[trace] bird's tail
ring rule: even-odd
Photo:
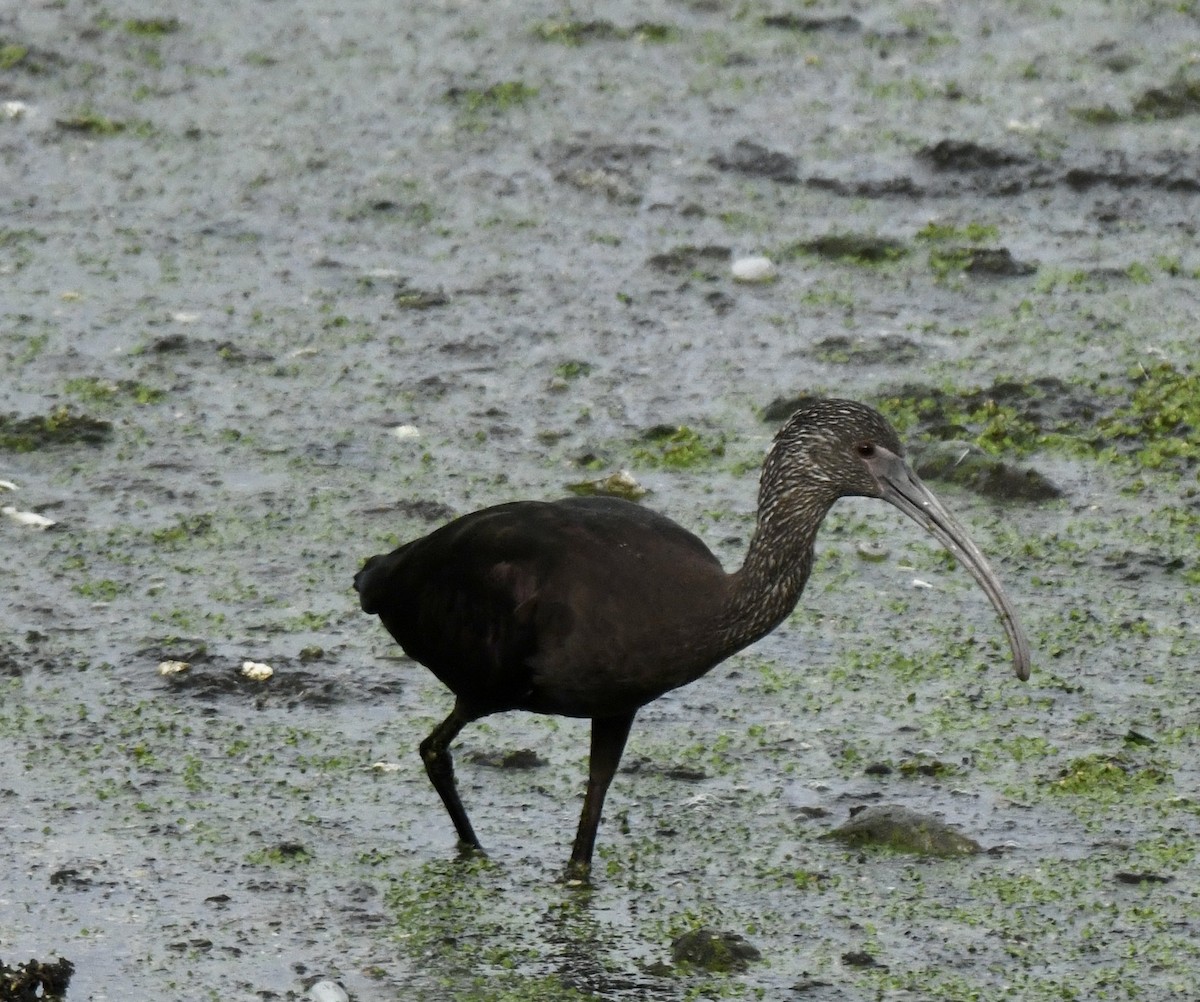
[[[374,614],[378,612],[383,594],[383,580],[386,576],[387,564],[387,555],[370,556],[354,578],[354,586],[359,595],[361,607],[365,613]]]

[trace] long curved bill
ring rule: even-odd
[[[879,486],[880,496],[918,523],[941,542],[968,570],[987,595],[1000,617],[1012,651],[1015,675],[1023,681],[1028,679],[1030,668],[1030,655],[1028,642],[1014,610],[1001,584],[982,553],[960,525],[916,475],[902,457],[876,446],[876,453],[867,463]]]

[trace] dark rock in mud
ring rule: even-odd
[[[116,886],[116,882],[103,876],[105,864],[99,860],[81,860],[72,865],[62,867],[52,872],[49,878],[50,886],[60,890],[87,891],[97,887],[108,888]]]
[[[1154,574],[1172,574],[1188,566],[1183,558],[1164,554],[1139,552],[1126,549],[1107,552],[1102,556],[1100,566],[1110,573],[1114,573],[1123,581],[1137,581]],[[1153,740],[1130,730],[1125,737],[1126,743],[1135,745],[1154,744]]]
[[[809,977],[806,978],[793,984],[791,990],[793,994],[798,996],[811,991],[832,987],[832,983]]]
[[[170,354],[185,351],[188,347],[189,342],[187,337],[180,333],[174,333],[155,339],[149,346],[149,351],[154,354]]]
[[[786,420],[797,410],[820,398],[810,394],[800,394],[792,397],[779,397],[767,404],[760,412],[760,416],[763,421],[776,422]]]
[[[1105,68],[1114,73],[1124,73],[1131,69],[1139,63],[1139,59],[1131,52],[1114,41],[1105,41],[1096,45],[1092,51],[1093,57]]]
[[[862,968],[877,968],[886,966],[879,963],[874,956],[865,951],[850,951],[841,955],[842,962],[848,966]]]
[[[825,31],[841,33],[857,32],[862,26],[858,19],[850,15],[800,15],[788,13],[777,15],[767,15],[762,18],[761,23],[766,27],[809,33]]]
[[[0,644],[0,678],[19,678],[31,667],[31,658],[13,645],[5,644]]]
[[[723,245],[708,245],[702,246],[682,245],[665,252],[651,256],[647,261],[648,267],[672,275],[683,275],[698,274],[707,279],[715,279],[725,272],[730,262],[731,248]]]
[[[1036,272],[1036,265],[1015,259],[1007,248],[993,248],[972,247],[960,249],[966,260],[963,270],[969,274],[979,276],[1006,277],[1025,276]]]
[[[620,766],[620,773],[628,775],[644,773],[661,775],[670,779],[687,782],[699,782],[708,778],[708,774],[702,769],[688,766],[672,765],[663,764],[642,755]]]
[[[211,701],[228,698],[249,698],[259,710],[272,706],[294,707],[299,705],[330,706],[346,700],[347,695],[335,680],[322,677],[310,672],[281,669],[287,663],[281,659],[271,659],[276,671],[269,680],[263,681],[247,678],[238,668],[230,666],[197,671],[194,659],[192,670],[166,676],[163,681],[170,692],[190,695],[202,700]]]
[[[440,290],[425,290],[413,288],[403,288],[394,293],[393,300],[399,309],[423,310],[448,305],[450,301],[449,296]]]
[[[651,160],[660,148],[649,144],[627,143],[589,145],[576,144],[557,151],[552,155],[551,165],[556,180],[587,192],[598,193],[616,204],[635,205],[641,201],[648,182]]]
[[[926,188],[916,182],[913,178],[906,175],[851,179],[847,180],[843,174],[838,176],[814,175],[804,179],[804,183],[809,187],[847,197],[880,198],[894,197],[909,198],[920,198],[929,193]]]
[[[944,139],[917,152],[917,158],[927,163],[936,170],[964,172],[986,170],[993,171],[998,168],[1030,163],[1029,158],[1021,154],[968,141]]]
[[[705,296],[705,300],[713,309],[718,316],[723,316],[730,312],[736,305],[736,300],[731,296],[724,292],[716,291],[710,293]]]
[[[853,846],[878,846],[900,852],[939,858],[949,858],[983,852],[978,842],[962,834],[935,818],[899,805],[878,805],[861,808],[841,827],[822,836],[822,840],[838,840]]]
[[[959,197],[963,196],[1012,197],[1029,191],[1066,187],[1079,192],[1101,184],[1121,189],[1154,189],[1186,193],[1200,190],[1200,160],[1194,153],[1171,150],[1155,151],[1131,155],[1122,150],[1065,154],[1056,161],[1037,160],[1012,151],[946,140],[918,152],[916,174],[898,173],[884,163],[873,170],[870,165],[848,164],[844,173],[806,177],[805,184],[840,195],[871,198],[902,197]]]
[[[809,253],[817,256],[839,260],[847,260],[865,264],[876,264],[900,259],[909,253],[909,247],[900,240],[868,234],[846,233],[831,233],[812,239],[795,243],[785,250],[785,257],[800,252]]]
[[[25,963],[9,966],[0,959],[0,1002],[31,1002],[44,999],[65,997],[74,970],[74,964],[66,959],[58,959],[52,962],[44,962],[32,959]]]
[[[905,365],[917,360],[926,353],[921,346],[906,337],[898,335],[884,335],[877,338],[853,337],[846,335],[831,335],[814,344],[813,354],[819,360],[828,364],[841,364],[858,366],[881,365]]]
[[[799,182],[798,159],[786,154],[770,150],[750,140],[744,139],[738,141],[728,153],[719,153],[710,158],[709,163],[718,169],[766,179],[780,183],[794,184]]]
[[[1036,503],[1063,497],[1063,490],[1031,466],[1022,469],[988,455],[973,445],[952,441],[937,443],[921,450],[914,463],[915,471],[923,478],[958,484],[986,497],[999,501]]]
[[[761,952],[743,937],[737,934],[702,928],[679,936],[672,944],[672,957],[677,964],[685,964],[716,972],[744,971],[748,968],[749,962],[761,959]]]
[[[409,517],[419,518],[427,522],[439,522],[451,519],[457,514],[455,510],[444,503],[429,499],[403,499],[396,502],[390,509]]]
[[[1118,871],[1115,875],[1115,880],[1119,883],[1130,885],[1162,884],[1170,882],[1173,878],[1169,876],[1148,872],[1140,872]]]
[[[26,648],[0,640],[0,678],[16,678],[35,672],[53,674],[78,668],[78,663],[74,657],[64,657],[52,651],[45,652],[34,649],[48,638],[34,631],[29,631],[25,638]]]
[[[905,759],[898,763],[897,769],[901,775],[909,778],[919,776],[937,778],[952,775],[959,771],[956,767],[937,759],[915,758],[917,759]]]
[[[1133,113],[1140,117],[1152,119],[1172,119],[1200,112],[1200,79],[1181,74],[1164,87],[1147,89],[1133,104]]]
[[[1062,175],[1062,182],[1075,191],[1085,191],[1102,184],[1120,190],[1146,188],[1189,193],[1200,191],[1200,159],[1194,153],[1165,150],[1150,152],[1132,158],[1124,151],[1107,151],[1091,162],[1072,164]]]
[[[928,196],[972,193],[991,196],[1014,196],[1029,190],[1052,186],[1057,179],[1054,166],[1010,150],[990,147],[975,143],[947,139],[919,151],[916,156],[918,163],[928,168],[931,172],[921,187]]]
[[[509,770],[529,770],[544,767],[548,762],[531,749],[519,749],[506,752],[498,752],[476,751],[468,756],[471,762],[490,768]]]
[[[234,365],[240,365],[252,362],[274,362],[274,356],[267,352],[251,350],[232,341],[227,340],[216,344],[214,348],[214,354],[224,362]]]

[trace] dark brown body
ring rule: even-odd
[[[477,716],[514,709],[587,718],[631,713],[663,693],[694,680],[736,650],[709,642],[716,625],[709,611],[719,606],[729,588],[729,577],[702,541],[669,519],[624,500],[579,497],[553,502],[514,502],[472,513],[386,555],[371,558],[356,579],[364,610],[375,613],[409,656],[427,667]],[[672,569],[669,576],[655,571],[664,564]]]

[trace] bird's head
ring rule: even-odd
[[[999,613],[1012,649],[1016,674],[1022,679],[1028,678],[1030,657],[1027,640],[1001,584],[978,547],[909,466],[897,433],[877,411],[861,403],[824,398],[802,406],[781,429],[764,465],[760,499],[761,517],[780,519],[814,527],[838,498],[850,496],[876,497],[893,505],[936,537],[972,574]]]
[[[882,415],[869,406],[849,400],[819,399],[808,403],[797,410],[780,430],[764,467],[764,488],[769,482],[779,495],[791,495],[791,502],[827,506],[840,497],[853,496],[884,497],[884,488],[880,479],[890,461],[897,460],[903,464],[904,449],[895,431]]]

